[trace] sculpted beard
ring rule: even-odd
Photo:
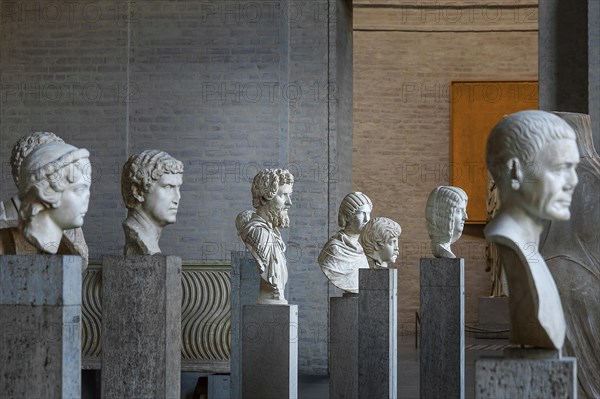
[[[275,228],[276,227],[287,228],[289,225],[289,217],[285,206],[277,206],[272,200],[267,207],[267,211],[271,218],[271,221]]]

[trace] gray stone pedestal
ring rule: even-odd
[[[298,397],[298,344],[299,334],[297,305],[244,305],[243,310],[242,337],[242,399],[294,399]]]
[[[383,398],[397,398],[397,269],[359,269],[358,325],[358,397],[362,399]]]
[[[82,259],[78,256],[36,255],[2,255],[0,262],[0,397],[15,398],[76,398],[81,396],[81,276]]]
[[[109,256],[103,258],[102,275],[102,304],[103,308],[102,337],[102,398],[118,399],[125,398],[180,398],[181,342],[181,258],[174,256],[152,255],[140,256]]]
[[[342,297],[330,297],[330,349],[329,365],[330,369],[329,398],[358,399],[358,295],[354,294],[346,294]]]
[[[421,258],[420,263],[420,395],[421,399],[452,398],[465,398],[465,366],[464,305],[464,259],[434,258]]]
[[[544,399],[548,398],[559,399],[577,399],[577,367],[575,358],[547,359],[483,358],[476,361],[475,366],[475,398],[480,399]]]
[[[231,398],[242,398],[242,341],[241,334],[242,310],[244,305],[250,305],[255,304],[259,290],[260,277],[257,270],[257,262],[248,251],[231,251],[231,333],[230,384]]]

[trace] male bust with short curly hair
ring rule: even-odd
[[[121,185],[122,196],[128,211],[127,217],[122,224],[125,234],[125,255],[152,255],[161,253],[158,243],[164,226],[175,223],[180,199],[180,188],[182,184],[183,164],[165,152],[157,150],[146,150],[139,154],[132,155],[123,167]]]
[[[289,227],[289,220],[288,211],[292,204],[291,197],[293,190],[294,177],[288,170],[278,169],[264,169],[254,177],[251,189],[255,213],[242,212],[236,220],[239,236],[256,260],[261,278],[258,304],[287,304],[284,292],[288,277],[288,273],[285,254],[286,248],[278,229]]]

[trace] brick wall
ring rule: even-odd
[[[351,41],[337,38],[351,34],[351,10],[346,0],[344,9],[333,0],[295,2],[286,0],[264,1],[226,1],[104,0],[73,2],[40,0],[0,1],[1,16],[0,35],[0,151],[3,168],[0,198],[7,199],[15,193],[8,164],[12,147],[17,138],[36,130],[53,131],[74,145],[89,148],[95,171],[90,206],[84,227],[92,259],[122,252],[123,239],[121,223],[126,214],[120,195],[120,169],[130,154],[151,148],[163,149],[184,162],[185,169],[178,223],[164,229],[161,244],[162,252],[196,260],[228,260],[232,250],[244,250],[235,233],[234,219],[239,211],[251,208],[250,182],[256,172],[265,167],[288,167],[296,177],[290,227],[284,234],[288,242],[290,301],[300,305],[299,363],[303,373],[327,373],[327,281],[316,264],[317,254],[329,235],[329,211],[339,203],[339,192],[350,190],[351,119],[352,107]],[[327,98],[328,89],[339,85],[342,98]],[[339,161],[344,170],[329,178]]]
[[[427,196],[434,187],[448,184],[450,116],[449,86],[452,81],[485,80],[537,80],[537,1],[521,1],[516,8],[514,2],[471,2],[435,1],[407,2],[389,1],[379,7],[372,7],[378,1],[354,1],[354,105],[353,188],[369,194],[374,204],[373,216],[387,216],[399,222],[403,230],[400,241],[399,274],[399,329],[400,333],[413,331],[415,316],[419,302],[419,257],[431,257],[430,244],[426,229],[424,212]],[[465,259],[466,301],[466,321],[470,324],[477,322],[477,299],[488,294],[491,286],[489,273],[485,272],[485,259],[482,226],[467,226],[454,252]]]

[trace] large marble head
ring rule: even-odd
[[[292,204],[291,197],[293,190],[294,177],[288,170],[280,169],[264,169],[255,175],[253,181],[251,190],[252,194],[253,207],[257,210],[257,214],[275,227],[289,227],[289,220],[288,211]]]
[[[150,222],[159,227],[175,223],[180,199],[180,186],[182,185],[183,163],[161,150],[147,150],[138,154],[132,155],[123,167],[122,173],[121,186],[122,197],[127,208],[144,214]]]
[[[466,209],[468,199],[466,194],[462,189],[452,186],[439,186],[432,191],[427,199],[426,208],[426,214],[427,228],[429,236],[432,241],[432,251],[435,257],[455,257],[450,248],[450,245],[456,242],[461,236],[467,216]]]
[[[27,240],[43,252],[56,253],[64,230],[81,227],[88,209],[91,181],[91,167],[89,159],[89,152],[85,149],[80,149],[59,140],[38,145],[22,160],[18,170],[18,195],[21,202],[19,210],[19,227]]]
[[[575,132],[562,118],[544,111],[521,111],[505,117],[494,127],[487,141],[486,156],[487,166],[498,186],[500,201],[500,211],[513,207],[521,208],[532,219],[568,220],[570,216],[570,205],[573,192],[578,182],[576,168],[579,162],[579,156]]]
[[[348,194],[347,194],[341,202],[338,214],[338,224],[347,234],[358,235],[362,231],[366,224],[370,219],[370,215],[373,208],[372,202],[369,197],[361,192],[353,192]]]
[[[373,259],[375,267],[382,268],[387,267],[387,263],[391,263],[395,262],[399,254],[398,239],[401,233],[401,228],[399,224],[389,218],[381,217],[375,217],[366,224],[360,236],[359,240],[367,257]]]
[[[64,142],[62,139],[53,133],[49,132],[35,132],[31,134],[21,137],[13,147],[10,162],[12,171],[12,175],[15,186],[19,187],[20,167],[25,159],[37,146],[51,142]]]

